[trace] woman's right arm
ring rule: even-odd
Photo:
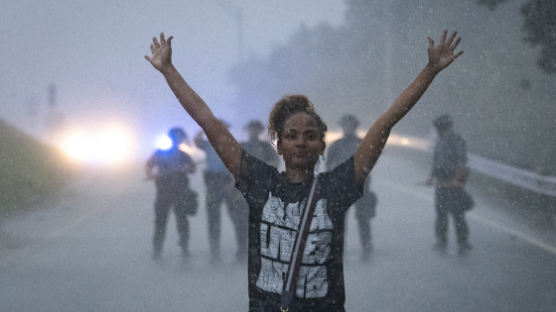
[[[447,67],[458,57],[464,52],[462,51],[454,53],[462,38],[456,38],[458,32],[453,32],[451,36],[447,38],[447,29],[442,34],[440,42],[436,45],[432,39],[428,37],[429,43],[428,52],[429,58],[429,62],[410,85],[399,95],[387,111],[380,116],[373,124],[363,139],[354,155],[354,164],[356,179],[362,184],[366,177],[375,164],[381,154],[393,126],[401,120],[418,101],[432,82],[438,73]]]
[[[241,146],[228,130],[215,116],[203,100],[187,83],[173,65],[171,59],[171,41],[173,37],[171,36],[166,40],[163,33],[160,34],[160,43],[156,37],[153,38],[153,44],[150,46],[152,54],[151,58],[146,55],[145,58],[158,70],[162,73],[171,89],[179,101],[182,106],[187,112],[199,125],[205,133],[208,139],[229,171],[236,177],[239,175],[242,150]]]

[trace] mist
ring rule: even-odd
[[[358,118],[360,138],[427,64],[427,36],[438,42],[443,30],[458,31],[464,54],[437,76],[415,107],[393,130],[389,142],[371,173],[370,189],[377,197],[376,215],[370,219],[372,250],[365,258],[356,209],[348,208],[342,260],[347,311],[553,311],[556,304],[556,172],[554,134],[556,130],[556,76],[542,51],[550,42],[533,43],[523,8],[527,3],[543,4],[547,15],[554,14],[553,5],[539,0],[499,1],[367,1],[361,0],[291,1],[120,1],[112,4],[77,1],[36,2],[27,0],[5,4],[0,16],[3,67],[0,82],[0,172],[4,178],[0,185],[0,311],[247,311],[249,304],[247,259],[238,258],[234,210],[225,203],[221,208],[220,259],[214,262],[209,235],[206,175],[211,165],[195,138],[201,129],[183,109],[163,78],[146,60],[153,37],[172,34],[173,64],[241,144],[248,140],[248,121],[260,120],[266,128],[272,105],[285,95],[306,94],[329,129],[326,139],[328,146],[341,137],[340,117],[350,113]],[[451,114],[455,132],[465,140],[470,174],[465,188],[474,198],[474,207],[467,213],[472,249],[464,254],[458,248],[454,222],[449,219],[447,247],[441,252],[435,249],[435,187],[427,187],[438,137],[432,122],[441,114]],[[179,149],[188,154],[197,170],[188,176],[188,187],[197,194],[198,212],[188,216],[189,257],[182,256],[177,214],[170,212],[161,256],[152,256],[157,182],[148,177],[148,162],[169,143],[168,129],[182,127],[186,136]],[[323,172],[328,153],[317,162],[317,172]],[[259,137],[269,141],[265,130]]]

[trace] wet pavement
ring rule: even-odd
[[[160,263],[151,261],[151,243],[154,191],[154,185],[141,181],[140,173],[115,178],[107,175],[88,176],[76,182],[57,206],[6,221],[1,228],[4,240],[0,250],[0,311],[247,311],[247,267],[234,261],[235,244],[232,229],[227,213],[223,213],[222,262],[216,266],[208,261],[206,218],[202,204],[198,215],[191,219],[191,257],[185,264],[181,260],[174,218],[170,217],[163,259]],[[419,184],[427,178],[428,169],[394,151],[387,151],[373,172],[372,188],[378,196],[377,216],[372,220],[373,250],[370,261],[362,262],[353,210],[349,214],[345,259],[346,311],[556,311],[556,245],[554,232],[543,231],[503,211],[504,201],[481,196],[479,187],[471,185],[470,190],[476,200],[476,206],[468,216],[473,248],[466,256],[458,256],[451,223],[448,249],[445,254],[432,251],[434,214],[432,203],[433,190]],[[193,187],[202,192],[202,184],[200,180],[193,182]]]

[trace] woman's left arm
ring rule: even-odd
[[[454,52],[461,40],[460,36],[456,39],[457,32],[453,32],[449,38],[447,38],[447,30],[445,30],[438,45],[436,45],[432,39],[428,37],[429,45],[428,50],[429,62],[412,83],[400,94],[387,111],[378,118],[367,132],[354,155],[354,163],[355,177],[358,182],[363,183],[366,177],[374,166],[380,155],[389,136],[391,130],[396,123],[404,117],[407,113],[417,102],[426,90],[438,73],[448,66],[458,57],[464,52],[462,50],[455,54]]]

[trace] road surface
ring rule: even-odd
[[[246,265],[234,263],[235,241],[227,212],[223,214],[223,259],[220,267],[211,266],[208,260],[206,218],[202,201],[198,215],[191,219],[191,260],[185,265],[181,262],[174,219],[170,219],[162,263],[151,261],[151,242],[153,215],[154,185],[143,182],[139,171],[135,174],[112,176],[105,173],[81,177],[66,193],[58,205],[4,222],[1,229],[4,239],[8,241],[0,251],[0,311],[247,311],[247,280]],[[372,188],[378,195],[377,217],[372,220],[373,252],[369,263],[360,262],[360,248],[352,211],[349,216],[345,258],[346,311],[487,311],[491,312],[556,311],[556,245],[537,236],[510,216],[504,214],[500,203],[483,197],[477,189],[470,188],[478,203],[468,218],[473,249],[467,256],[457,256],[452,225],[450,229],[450,245],[446,255],[432,251],[434,212],[432,206],[433,190],[418,184],[427,177],[428,169],[393,150],[386,152],[373,172]],[[203,193],[201,181],[196,179],[192,186]]]

